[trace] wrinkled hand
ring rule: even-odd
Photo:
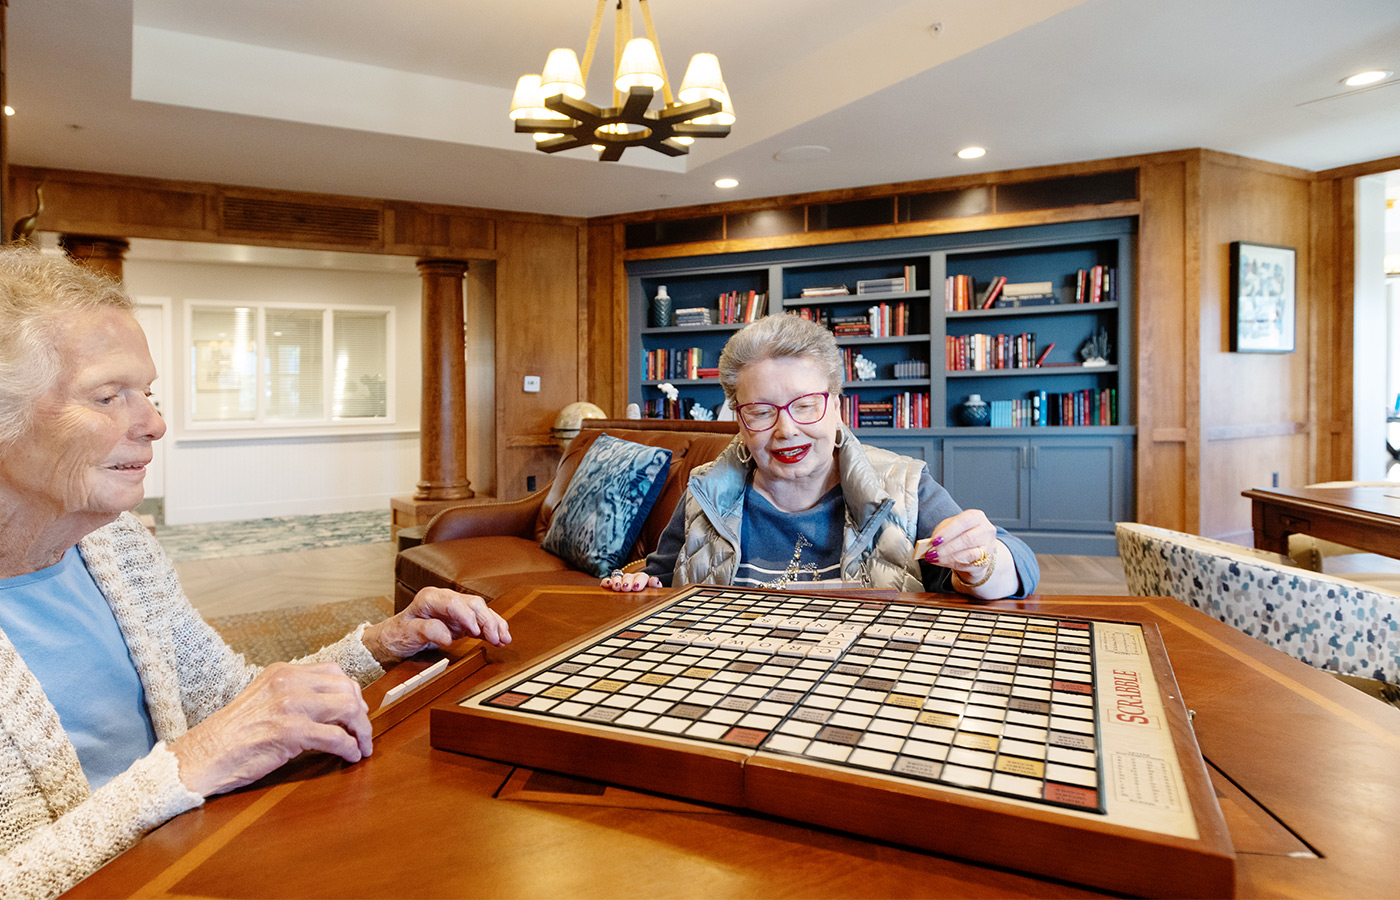
[[[952,569],[965,581],[977,581],[982,577],[986,563],[983,553],[990,557],[996,555],[1000,549],[996,528],[992,525],[983,511],[970,508],[937,524],[929,540],[916,543],[915,556],[932,564]],[[978,559],[983,559],[983,565],[973,565]]]
[[[391,664],[428,648],[441,648],[464,636],[478,637],[496,646],[510,644],[511,637],[506,621],[488,607],[480,596],[462,594],[445,588],[428,587],[419,591],[407,608],[388,619],[366,628],[361,640],[381,665]]]
[[[252,783],[307,750],[332,753],[353,764],[372,752],[368,709],[355,682],[344,675],[334,662],[307,664],[274,663],[266,668],[234,699],[169,745],[179,763],[180,778],[189,790],[206,797]]]
[[[640,591],[647,588],[660,588],[664,586],[658,577],[650,576],[643,572],[635,572],[633,573],[616,573],[604,578],[601,582],[601,586],[616,592]]]

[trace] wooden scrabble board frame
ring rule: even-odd
[[[904,598],[887,601],[785,591],[757,591],[711,586],[688,586],[634,615],[585,636],[539,662],[482,686],[469,697],[430,712],[433,747],[776,816],[1041,875],[1142,896],[1234,896],[1234,851],[1155,625],[1018,613]],[[692,630],[695,620],[718,605],[748,618],[746,632],[772,630],[793,647],[734,650],[720,659],[781,660],[793,668],[792,653],[813,653],[809,666],[878,663],[884,646],[896,657],[924,650],[965,655],[953,660],[961,670],[987,648],[985,634],[1092,634],[1093,716],[1092,740],[1098,774],[1091,801],[1056,802],[1047,780],[1046,796],[1022,797],[766,748],[740,722],[719,737],[703,739],[525,708],[546,677],[555,698],[571,695],[558,679],[566,673],[580,683],[578,660],[606,656],[609,666],[639,658],[630,645],[692,656],[722,651],[724,634]],[[925,628],[896,635],[878,624],[913,615],[905,624]],[[966,631],[950,642],[947,622],[969,622]],[[834,659],[811,649],[839,638]],[[696,666],[685,670],[687,688],[695,684]],[[1055,678],[1056,690],[1076,688]],[[920,716],[942,715],[929,707]]]

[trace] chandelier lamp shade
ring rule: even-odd
[[[549,153],[589,146],[597,150],[601,161],[617,161],[628,148],[644,146],[670,156],[685,155],[695,138],[717,138],[726,136],[735,120],[733,106],[716,57],[710,53],[695,53],[673,97],[647,0],[637,0],[647,37],[631,37],[631,0],[598,0],[581,65],[573,49],[557,48],[550,52],[541,73],[520,76],[513,96],[510,113],[516,132],[533,134],[537,149]],[[586,101],[585,85],[608,3],[615,3],[614,42],[615,66],[611,106],[600,107]],[[659,108],[651,108],[659,91],[663,100]]]

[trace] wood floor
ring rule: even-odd
[[[376,596],[393,596],[394,544],[385,542],[372,544],[285,553],[182,562],[175,564],[187,595],[205,618]],[[1042,576],[1040,594],[1081,595],[1122,595],[1128,593],[1121,562],[1117,557],[1105,557],[1040,555]]]
[[[392,596],[395,548],[392,542],[377,543],[283,553],[178,562],[176,568],[187,596],[205,619],[233,614],[286,608],[374,596]]]

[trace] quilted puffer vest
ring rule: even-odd
[[[918,487],[925,463],[875,447],[863,447],[843,425],[843,445],[836,453],[846,513],[841,562],[842,579],[874,588],[913,591],[924,590],[918,564],[912,557],[918,522]],[[737,437],[715,461],[694,470],[683,502],[686,528],[684,546],[677,559],[672,584],[698,583],[731,584],[740,558],[744,489],[751,464],[739,462],[740,441]]]

